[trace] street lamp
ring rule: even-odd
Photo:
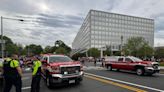
[[[5,42],[3,40],[3,19],[14,20],[19,21],[23,21],[21,22],[25,21],[22,19],[18,19],[12,18],[2,17],[1,15],[1,55],[3,59],[4,57],[4,44]]]
[[[123,55],[123,36],[121,34],[121,46],[120,51],[121,49],[121,55]]]

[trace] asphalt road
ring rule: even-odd
[[[44,80],[43,82],[43,78],[41,82],[41,87],[40,92],[93,92],[91,91],[98,92],[108,92],[106,91],[110,92],[110,90],[116,90],[115,91],[116,92],[133,92],[126,89],[121,88],[113,85],[108,85],[110,84],[103,83],[99,81],[94,80],[86,77],[84,77],[84,79],[81,83],[77,85],[73,84],[60,87],[50,89],[46,87]],[[29,76],[30,79],[27,78],[27,75],[26,78],[28,79],[23,79],[23,92],[30,92],[30,88],[28,87],[30,87],[31,77]],[[14,92],[13,90],[12,92]],[[113,92],[115,92],[113,91],[111,91]]]
[[[87,66],[89,66],[84,68],[86,74],[84,75],[84,79],[81,83],[77,85],[73,84],[60,87],[51,89],[47,88],[42,78],[41,83],[41,87],[40,92],[164,92],[164,86],[163,88],[164,82],[164,75],[162,74],[158,74],[151,76],[137,76],[136,74],[132,73],[125,72],[121,71],[122,72],[112,71],[108,71],[100,67],[95,67],[91,65],[93,64],[87,64]],[[22,92],[30,92],[31,78],[31,73],[27,72],[25,72],[23,78],[22,77],[23,85]],[[11,92],[15,92],[13,87]],[[0,86],[0,89],[2,89],[2,86]]]

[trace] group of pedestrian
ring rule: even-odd
[[[3,74],[5,83],[4,87],[3,92],[10,92],[10,91],[13,85],[14,87],[15,85],[16,91],[17,92],[22,92],[22,82],[21,77],[22,79],[23,74],[20,61],[19,60],[18,55],[12,55],[12,57],[5,58],[4,62],[3,63]],[[37,58],[39,57],[34,56],[30,59],[33,61],[32,71],[33,69],[32,75],[31,90],[31,92],[39,92],[40,87],[41,73],[41,69],[42,71],[41,67],[42,65],[39,59]]]

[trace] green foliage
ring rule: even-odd
[[[73,55],[72,58],[74,60],[78,60],[79,57],[85,57],[87,55],[84,53],[77,53]]]
[[[105,57],[106,55],[109,56],[111,55],[111,51],[108,49],[106,50],[105,50],[103,54],[104,54]]]
[[[99,57],[100,55],[100,51],[96,48],[90,48],[87,52],[89,56],[95,57]]]
[[[38,54],[36,55],[43,53],[51,53],[56,52],[58,54],[69,54],[71,50],[72,49],[63,42],[64,41],[58,40],[55,42],[55,46],[46,46],[44,50],[41,45],[32,44],[28,45],[27,44],[24,48],[21,44],[14,44],[12,40],[9,38],[5,36],[3,36],[4,41],[5,39],[5,45],[4,43],[5,47],[5,52],[4,50],[5,54],[6,57],[6,55],[9,56],[7,55],[11,56],[12,54],[25,55],[34,55]],[[1,44],[0,47],[1,49]]]
[[[151,56],[153,56],[154,51],[152,47],[151,48],[148,44],[144,44],[138,51],[138,56],[140,57],[144,57],[142,56],[147,57],[151,58]]]
[[[39,45],[31,44],[29,45],[28,45],[24,48],[28,49],[26,50],[32,54],[38,55],[39,53],[40,55],[42,51],[43,53],[43,48]]]
[[[71,49],[70,47],[66,45],[63,41],[59,40],[58,40],[54,43],[59,45],[58,46],[58,47],[62,47],[65,48],[66,52],[66,53],[70,53]]]
[[[72,49],[63,42],[64,41],[59,40],[55,41],[55,42],[54,46],[50,47],[52,46],[46,46],[44,50],[44,53],[51,53],[55,52],[58,54],[69,54],[71,50]],[[62,50],[62,51],[61,52],[61,50]],[[58,52],[56,52],[56,51],[57,51]],[[64,52],[63,53],[63,51],[64,51]]]
[[[46,46],[44,50],[44,53],[51,53],[51,48],[52,50],[51,46]]]
[[[6,55],[17,54],[18,54],[18,50],[17,45],[13,43],[11,39],[6,36],[3,36],[3,40],[5,40],[5,45],[4,43],[5,48],[4,52]],[[0,37],[1,39],[1,34]],[[0,47],[1,48],[1,44]],[[0,49],[0,50],[1,50],[2,49]]]
[[[65,48],[61,47],[60,47],[58,48],[57,48],[55,52],[57,53],[55,54],[67,54],[67,52]]]
[[[115,51],[117,52],[113,53],[114,56],[121,56],[121,52],[119,51]]]
[[[123,49],[123,50],[126,56],[127,55],[131,55],[141,57],[148,57],[152,56],[154,51],[153,52],[153,48],[149,46],[147,42],[146,42],[144,38],[140,37],[133,37],[129,39],[128,40]]]
[[[18,48],[16,44],[9,44],[5,46],[6,48],[5,52],[7,52],[5,53],[11,56],[13,54],[18,54]]]
[[[157,48],[155,51],[155,57],[158,58],[164,58],[164,48]]]

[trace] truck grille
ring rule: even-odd
[[[153,67],[154,69],[158,69],[159,64],[158,66],[158,64],[154,64]]]
[[[69,67],[61,67],[61,74],[75,74],[80,72],[80,66],[73,66]]]

